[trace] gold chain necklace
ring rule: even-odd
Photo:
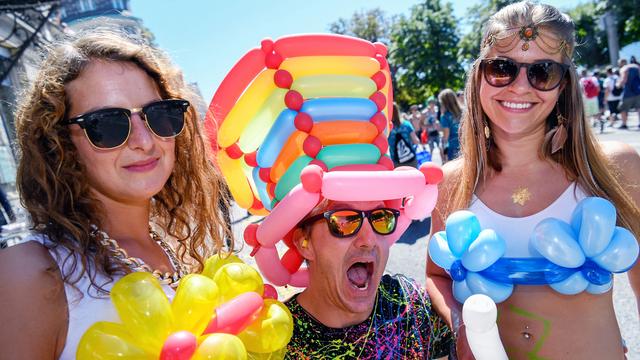
[[[155,270],[138,258],[130,257],[125,249],[121,248],[115,239],[113,239],[104,231],[95,228],[92,235],[98,238],[101,244],[109,250],[112,256],[122,263],[126,265],[134,272],[148,272],[158,279],[161,284],[176,288],[180,279],[187,274],[172,248],[154,231],[149,229],[150,236],[161,248],[170,261],[172,266],[175,271],[174,273],[164,272],[164,273],[159,270]]]

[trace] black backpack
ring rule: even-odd
[[[394,161],[399,164],[403,164],[411,161],[415,159],[415,153],[412,146],[407,142],[398,130],[395,135],[395,144]]]

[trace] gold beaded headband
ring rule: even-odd
[[[520,40],[523,41],[521,49],[526,52],[530,46],[529,42],[534,41],[542,51],[548,54],[553,55],[561,53],[570,58],[569,47],[566,40],[561,40],[545,31],[544,31],[534,24],[529,24],[516,28],[510,28],[503,31],[492,33],[488,35],[483,44],[483,48],[489,47],[493,47],[502,52],[507,52],[515,48]]]

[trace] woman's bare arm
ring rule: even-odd
[[[45,247],[33,240],[0,251],[0,318],[2,322],[0,329],[0,349],[2,349],[2,357],[8,359],[57,359],[61,353],[65,343],[68,324],[68,314],[66,297],[63,282],[57,265]]]

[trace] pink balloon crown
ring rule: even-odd
[[[437,185],[443,177],[438,165],[427,163],[418,169],[403,167],[395,168],[387,153],[388,118],[393,103],[391,81],[385,45],[347,36],[324,34],[284,36],[276,41],[263,40],[260,48],[252,49],[240,59],[227,75],[213,97],[205,122],[218,165],[236,202],[253,214],[268,216],[260,225],[252,224],[244,232],[245,241],[254,248],[253,254],[260,269],[266,278],[275,285],[307,286],[308,277],[306,268],[302,267],[303,259],[292,242],[292,229],[324,198],[336,201],[385,201],[386,205],[401,210],[396,232],[386,238],[394,243],[406,229],[412,220],[426,217],[434,207],[437,196]],[[290,249],[280,258],[275,246],[282,239]]]

